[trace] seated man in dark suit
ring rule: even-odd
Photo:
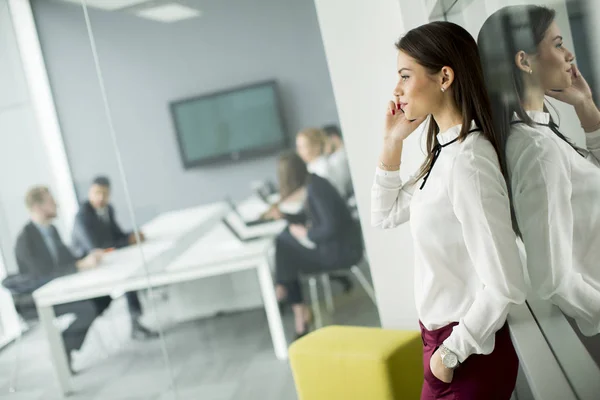
[[[38,186],[29,190],[26,196],[26,204],[32,220],[23,228],[16,241],[15,253],[21,281],[32,291],[58,277],[75,273],[79,271],[95,268],[101,260],[102,252],[98,250],[92,250],[86,257],[77,259],[63,243],[56,228],[52,225],[52,221],[56,218],[57,210],[56,204],[47,187]],[[72,313],[76,315],[76,320],[62,333],[68,360],[71,365],[71,351],[79,349],[91,324],[98,314],[93,301],[80,301],[54,306],[56,316]]]
[[[124,233],[116,222],[114,208],[109,204],[110,198],[110,183],[107,177],[98,177],[93,182],[90,188],[87,201],[83,203],[76,217],[73,232],[73,247],[76,254],[80,256],[87,255],[95,249],[103,249],[120,248],[137,243],[134,233]],[[126,296],[132,323],[132,338],[137,339],[145,339],[158,337],[158,333],[148,329],[139,322],[142,312],[140,301],[136,292],[128,292]],[[104,311],[111,303],[99,298],[96,303],[100,313]],[[140,232],[140,240],[144,240],[143,234]]]

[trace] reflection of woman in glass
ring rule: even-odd
[[[446,22],[434,22],[409,31],[398,43],[398,82],[394,91],[395,100],[388,105],[383,147],[372,191],[372,224],[382,228],[392,228],[410,220],[415,250],[416,300],[424,345],[425,380],[421,399],[455,398],[460,399],[509,399],[515,386],[519,362],[509,335],[506,319],[511,304],[524,302],[526,287],[514,232],[511,225],[507,188],[498,158],[490,111],[476,44],[471,35],[458,25]],[[403,142],[429,114],[431,116],[427,136],[427,158],[417,174],[403,183],[399,174]]]
[[[501,136],[500,148],[505,150],[516,220],[527,251],[528,269],[532,284],[540,296],[560,306],[563,311],[577,320],[583,334],[590,335],[597,333],[600,326],[600,207],[600,113],[593,101],[590,88],[573,63],[574,56],[565,46],[552,9],[535,6],[505,7],[493,14],[484,24],[479,35],[479,44],[486,81],[493,108],[495,129]],[[560,132],[544,106],[544,95],[551,96],[574,107],[586,136],[586,149],[578,148]]]

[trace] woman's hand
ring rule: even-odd
[[[596,131],[600,126],[600,112],[594,103],[591,90],[589,86],[574,63],[572,69],[572,86],[562,91],[547,91],[546,94],[550,96],[573,106],[583,128],[586,133]]]
[[[303,239],[307,237],[307,229],[304,225],[296,224],[291,224],[289,227],[290,233],[297,239]]]
[[[399,169],[400,165],[403,143],[404,140],[424,121],[426,117],[414,120],[408,120],[400,107],[398,97],[396,101],[390,101],[387,109],[384,134],[384,144],[382,152],[380,156],[378,167],[388,171],[394,171]]]
[[[414,120],[408,120],[400,107],[398,99],[396,102],[392,101],[389,102],[386,117],[384,137],[385,140],[395,143],[399,143],[406,139],[411,133],[415,131],[418,126],[424,121],[426,117],[419,118]]]
[[[265,212],[260,216],[260,219],[269,220],[278,220],[282,218],[283,216],[280,210],[279,209],[278,204],[276,204],[272,206]]]
[[[572,64],[571,76],[572,80],[572,84],[569,88],[559,91],[547,90],[545,94],[558,100],[574,106],[578,106],[592,99],[592,93],[588,84],[580,72],[575,64]]]
[[[432,373],[436,378],[445,383],[451,383],[453,379],[454,370],[449,368],[445,367],[442,361],[440,351],[439,349],[435,351],[430,360],[430,369]]]

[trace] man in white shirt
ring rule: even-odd
[[[347,156],[345,150],[344,143],[342,139],[341,133],[337,125],[328,125],[323,127],[323,129],[327,136],[326,148],[325,150],[328,155],[327,161],[329,173],[343,190],[344,197],[347,198],[351,196],[353,191]]]
[[[325,153],[327,156],[327,168],[329,173],[333,180],[337,182],[336,188],[339,190],[343,198],[349,206],[348,198],[353,197],[354,190],[352,185],[347,157],[344,144],[340,130],[338,126],[333,123],[322,128],[326,135]],[[344,292],[348,293],[353,289],[353,282],[344,275],[331,274],[331,279],[337,281],[342,285]],[[350,205],[352,215],[355,214]]]

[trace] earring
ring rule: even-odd
[[[441,91],[444,92],[445,92],[445,88],[443,87],[441,87]]]
[[[527,72],[531,75],[533,72],[533,70],[531,69]]]

